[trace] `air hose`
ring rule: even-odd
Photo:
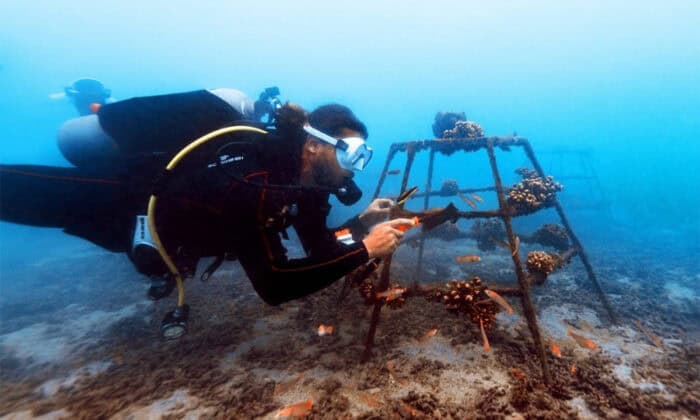
[[[157,204],[157,192],[154,191],[149,199],[147,213],[149,230],[154,244],[159,254],[165,263],[175,280],[178,292],[177,307],[175,311],[167,316],[163,323],[163,333],[170,338],[178,337],[184,333],[185,319],[179,320],[178,324],[179,328],[178,332],[169,333],[165,330],[172,324],[167,322],[169,318],[173,317],[178,318],[179,314],[183,314],[185,318],[188,310],[185,304],[185,298],[184,281],[181,273],[167,252],[161,241],[156,228],[155,219]],[[255,127],[242,125],[243,126],[234,126],[218,129],[198,138],[190,143],[174,156],[166,167],[165,174],[166,176],[173,171],[178,164],[191,152],[198,147],[219,136],[237,131],[252,132],[262,134],[267,134],[267,131]]]

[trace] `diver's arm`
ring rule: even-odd
[[[304,249],[307,254],[312,255],[316,252],[324,252],[329,246],[333,246],[336,241],[335,232],[345,229],[349,229],[355,242],[359,242],[365,237],[368,232],[358,216],[352,217],[339,226],[331,228],[327,228],[327,217],[331,208],[325,198],[313,202],[313,205],[308,205],[299,210],[301,216],[294,221],[293,226],[298,235]]]
[[[334,233],[345,229],[349,229],[354,241],[359,243],[368,234],[370,226],[362,220],[363,214],[367,213],[367,210],[360,214],[350,218],[340,225],[335,227],[327,228],[327,217],[331,208],[327,201],[322,204],[316,204],[313,208],[304,210],[304,217],[297,219],[294,223],[294,227],[298,234],[304,248],[307,253],[311,253],[315,249],[327,247],[329,242],[335,241]]]
[[[296,259],[288,259],[278,233],[259,229],[249,235],[250,239],[239,253],[239,260],[260,297],[268,304],[275,305],[306,296],[327,287],[343,276],[369,260],[367,250],[362,242],[357,242],[351,245],[345,245],[336,241],[328,242],[323,250],[315,249],[308,257]]]
[[[395,205],[392,199],[384,198],[375,198],[365,210],[358,215],[346,221],[341,227],[334,229],[334,231],[343,228],[350,229],[354,241],[358,241],[362,240],[373,226],[388,219],[391,208]]]
[[[346,221],[341,225],[330,230],[334,231],[345,229],[349,229],[351,234],[354,241],[358,242],[362,240],[366,236],[368,232],[367,228],[362,222],[358,214]]]

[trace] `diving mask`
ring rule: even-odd
[[[351,171],[361,171],[366,167],[372,156],[373,151],[366,143],[364,139],[360,137],[349,137],[337,139],[318,130],[307,124],[303,129],[310,135],[335,147],[337,160],[341,168]]]

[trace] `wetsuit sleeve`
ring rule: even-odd
[[[346,274],[368,261],[368,253],[362,242],[357,242],[351,245],[345,245],[336,241],[316,241],[315,245],[306,258],[288,259],[285,248],[282,244],[279,233],[261,228],[253,228],[248,236],[249,240],[240,251],[239,260],[260,297],[268,304],[275,305],[306,296],[327,287]],[[334,234],[326,229],[325,236]],[[323,242],[326,247],[320,247]]]
[[[349,229],[352,235],[354,241],[358,242],[362,240],[366,236],[368,232],[364,224],[360,221],[359,216],[354,216],[346,221],[340,226],[333,229],[333,231],[344,229]]]
[[[300,218],[294,223],[294,227],[301,241],[304,248],[307,253],[312,253],[316,250],[321,250],[321,252],[328,247],[332,247],[337,242],[334,233],[343,229],[349,229],[355,242],[361,242],[368,232],[358,216],[352,217],[339,226],[327,229],[327,218],[330,212],[331,207],[327,200],[327,196],[321,196],[316,198],[312,205],[308,206],[301,211],[305,217]]]

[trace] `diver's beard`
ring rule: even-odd
[[[316,167],[312,174],[313,181],[315,185],[330,188],[339,188],[346,184],[346,176],[340,176],[324,166]]]

